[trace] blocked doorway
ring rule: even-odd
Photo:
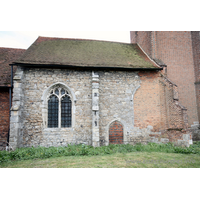
[[[123,126],[119,121],[115,121],[110,125],[109,130],[109,143],[112,144],[123,144]]]

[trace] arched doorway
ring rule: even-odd
[[[115,121],[110,125],[109,130],[109,143],[112,144],[123,144],[123,128],[122,124],[118,121]]]

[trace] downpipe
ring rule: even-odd
[[[7,139],[6,151],[10,149],[9,145],[10,131],[10,124],[11,112],[12,100],[12,96],[13,82],[13,65],[11,65],[11,86],[9,88],[9,127]]]

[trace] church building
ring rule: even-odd
[[[155,59],[150,55],[146,46],[134,39],[136,33],[132,33],[132,44],[123,43],[91,40],[57,38],[39,37],[25,52],[20,58],[15,60],[11,65],[18,68],[13,79],[14,83],[10,123],[10,132],[9,143],[14,149],[19,147],[44,146],[65,146],[68,144],[78,144],[82,143],[96,147],[113,143],[116,144],[132,144],[141,143],[145,144],[149,142],[163,143],[172,142],[178,145],[189,146],[192,142],[192,137],[191,132],[188,128],[187,108],[179,103],[178,86],[167,75],[167,66],[165,60]]]

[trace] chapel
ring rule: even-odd
[[[45,37],[38,37],[34,43],[26,50],[22,49],[0,48],[0,109],[1,113],[0,120],[0,150],[8,146],[14,149],[22,147],[53,146],[66,146],[70,144],[87,144],[95,147],[112,144],[133,144],[140,143],[145,144],[149,142],[164,143],[172,142],[176,145],[187,146],[200,139],[199,121],[200,117],[200,90],[199,86],[200,46],[200,38],[199,31],[130,31],[131,43],[125,43],[93,40]]]
[[[14,84],[10,123],[10,132],[9,143],[13,148],[37,146],[65,146],[68,144],[84,144],[91,145],[95,147],[103,145],[114,144],[130,144],[154,142],[161,143],[173,142],[178,145],[188,146],[193,143],[191,133],[188,128],[187,113],[187,109],[179,103],[179,99],[177,85],[172,82],[166,75],[166,65],[158,63],[150,57],[138,43],[125,43],[89,40],[43,37],[39,37],[25,52],[21,57],[13,62],[10,66],[17,66],[17,70],[13,79]]]

